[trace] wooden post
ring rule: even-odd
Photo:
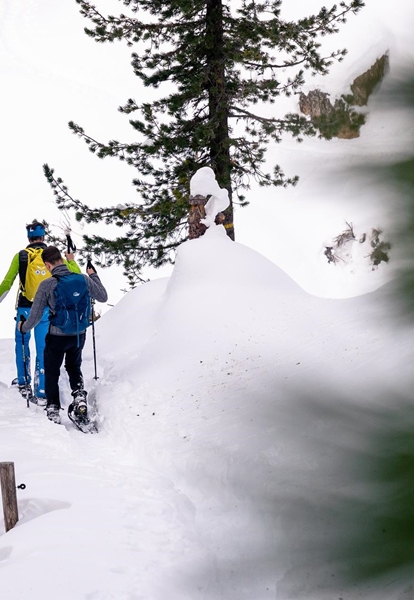
[[[10,462],[0,462],[0,483],[1,487],[3,508],[5,527],[6,532],[7,532],[14,527],[18,520],[18,513],[16,489],[14,463]]]

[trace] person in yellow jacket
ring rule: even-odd
[[[15,351],[17,376],[12,382],[12,386],[18,386],[21,395],[32,402],[42,405],[46,405],[44,366],[44,356],[45,340],[49,327],[49,309],[45,309],[41,319],[34,329],[36,352],[33,386],[33,391],[32,386],[30,351],[29,345],[31,333],[22,334],[18,328],[18,324],[22,317],[27,321],[39,283],[51,275],[42,261],[42,253],[46,246],[44,242],[45,230],[44,225],[38,221],[34,221],[26,227],[29,244],[14,256],[9,269],[0,286],[0,303],[7,296],[17,276],[19,277],[19,286],[16,306]],[[81,270],[75,261],[73,253],[66,253],[66,264],[70,271],[81,274]]]

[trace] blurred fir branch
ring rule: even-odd
[[[399,304],[405,314],[414,320],[414,157],[391,165],[386,168],[389,179],[398,191],[400,195],[405,198],[405,205],[403,209],[405,213],[404,224],[399,227],[399,239],[403,249],[404,255],[404,263],[400,268],[398,280]],[[412,103],[413,111],[413,123],[414,121],[414,99]]]
[[[268,580],[277,568],[282,574],[278,582],[278,597],[322,600],[356,598],[413,600],[414,546],[414,409],[408,379],[386,385],[382,380],[379,366],[377,379],[372,379],[376,369],[369,369],[366,383],[359,374],[357,388],[332,386],[313,377],[306,389],[292,390],[285,402],[266,403],[255,405],[254,419],[263,418],[263,440],[272,431],[276,439],[280,436],[277,455],[269,449],[271,470],[267,461],[262,462],[263,471],[257,476],[260,464],[256,464],[257,456],[251,458],[241,489],[247,490],[257,513],[265,516],[278,533],[262,544],[253,545],[258,565],[269,565]],[[281,397],[280,383],[275,376],[273,389],[277,398]],[[262,491],[257,487],[261,477],[264,482]]]
[[[411,156],[407,155],[401,160],[393,160],[391,152],[388,163],[362,165],[359,169],[371,171],[378,180],[382,181],[393,189],[394,193],[390,201],[394,203],[395,219],[394,238],[398,240],[398,245],[402,248],[403,262],[399,269],[396,283],[397,287],[394,299],[396,308],[401,309],[402,313],[410,319],[414,320],[414,150]],[[393,110],[403,109],[411,116],[412,128],[414,124],[414,63],[396,71],[395,77],[396,81],[381,98],[385,108]]]

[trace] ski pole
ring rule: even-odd
[[[24,335],[25,335],[21,330],[22,342],[22,354],[24,366],[24,376],[25,380],[26,392],[27,408],[31,407],[30,406],[29,402],[28,385],[28,375],[27,371],[26,352],[24,340]],[[20,315],[20,322],[23,324],[26,320],[24,316],[25,315]]]
[[[95,327],[94,323],[95,321],[94,304],[94,300],[91,299],[91,306],[92,328],[92,335],[93,345],[94,367],[94,380],[98,380],[97,371],[97,363],[96,352],[95,331]]]
[[[94,326],[95,320],[94,305],[95,301],[91,298],[91,307],[92,329],[93,352],[94,362],[94,379],[96,380],[98,379],[97,372],[97,364],[96,352],[95,329],[95,324]],[[93,265],[90,259],[91,258],[88,258],[87,265],[87,269],[93,269],[96,273],[96,270]]]

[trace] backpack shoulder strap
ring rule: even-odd
[[[29,259],[29,250],[30,249],[26,248],[19,252],[19,272],[20,286],[23,290],[25,286],[26,275]]]

